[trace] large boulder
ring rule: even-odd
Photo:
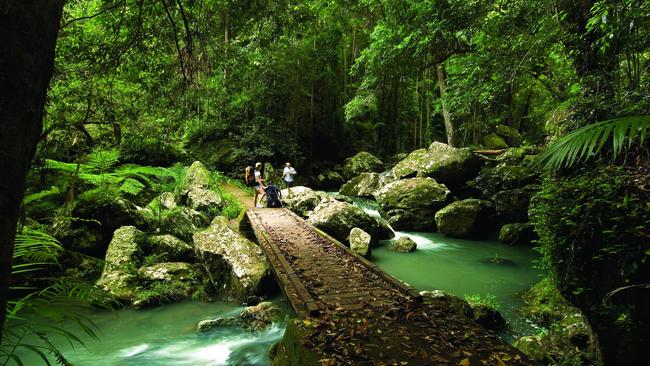
[[[378,172],[382,170],[384,165],[380,159],[371,154],[367,152],[360,152],[352,157],[347,159],[346,160],[342,171],[344,178],[349,180],[358,175],[364,172]]]
[[[187,170],[183,184],[180,191],[181,202],[193,209],[205,213],[213,212],[223,206],[223,201],[220,195],[211,189],[213,185],[210,171],[199,161],[195,161]]]
[[[435,229],[435,223],[434,216],[437,211],[446,205],[451,193],[446,186],[431,178],[419,178],[414,178],[399,180],[386,185],[377,192],[376,197],[379,204],[382,217],[386,218],[389,223],[394,229],[405,230],[421,230],[423,231]]]
[[[538,185],[531,184],[521,188],[514,189],[497,192],[493,197],[497,214],[501,220],[506,221],[520,221],[518,222],[528,221],[528,211],[531,198],[539,189]]]
[[[532,241],[538,239],[538,237],[534,230],[533,224],[529,223],[509,223],[511,224],[506,224],[501,227],[498,240],[506,244],[517,245],[528,245],[532,243]]]
[[[497,192],[519,188],[521,188],[529,184],[537,182],[538,174],[529,168],[517,165],[507,165],[503,164],[498,166],[483,169],[477,177],[468,183],[468,186],[478,191],[482,198],[491,199]]]
[[[498,135],[494,133],[491,133],[482,137],[482,144],[485,148],[490,149],[504,149],[508,148],[508,145],[504,139]]]
[[[322,200],[324,195],[307,187],[303,186],[291,187],[291,198],[288,197],[288,190],[285,189],[281,191],[282,199],[284,206],[298,215],[304,218],[308,217],[311,213]]]
[[[130,302],[136,298],[135,288],[138,278],[135,265],[142,253],[142,246],[145,241],[145,234],[133,226],[126,226],[120,228],[115,231],[106,253],[104,268],[100,279],[97,284],[107,291],[117,299],[121,301]]]
[[[345,179],[339,172],[333,171],[328,169],[319,174],[316,178],[320,189],[325,189],[338,188],[345,183]]]
[[[226,218],[217,215],[206,230],[195,233],[193,237],[195,250],[197,257],[205,269],[207,276],[217,292],[230,298],[239,301],[245,300],[248,296],[260,293],[264,290],[263,285],[269,277],[269,267],[266,259],[259,246],[234,231],[229,227]]]
[[[390,247],[394,250],[399,252],[406,253],[411,252],[416,250],[417,246],[417,244],[411,238],[404,236],[405,237],[401,237],[393,242],[392,242]]]
[[[315,210],[313,214],[308,218],[307,222],[324,231],[342,243],[346,243],[351,230],[356,227],[361,229],[379,240],[389,238],[391,234],[384,231],[376,219],[373,218],[360,208],[346,202],[333,200],[321,203]]]
[[[479,157],[474,154],[468,149],[455,148],[443,143],[438,142],[434,142],[425,150],[421,149],[413,152],[403,160],[396,165],[392,170],[397,179],[414,176],[424,176],[433,178],[437,181],[450,187],[455,187],[460,186],[477,175],[481,165],[481,161]]]
[[[351,196],[368,197],[373,197],[375,192],[380,188],[380,174],[376,173],[361,173],[361,174],[353,178],[346,183],[340,188],[339,193],[345,195]]]
[[[452,237],[462,238],[471,236],[484,234],[490,227],[493,221],[494,211],[494,206],[491,202],[477,199],[467,199],[458,201],[452,203],[435,213],[435,219],[438,231]]]
[[[170,234],[186,241],[190,241],[194,233],[199,230],[206,227],[209,223],[208,217],[201,213],[192,209],[183,206],[179,206],[176,208],[171,210],[163,211],[161,215],[159,228],[160,227],[160,232]]]
[[[141,267],[137,272],[140,279],[147,281],[187,281],[193,272],[193,267],[191,264],[183,262],[164,262],[158,263],[149,266]]]
[[[149,248],[151,253],[156,255],[163,256],[168,260],[177,261],[189,261],[194,259],[194,251],[192,246],[172,235],[166,234],[162,235],[156,235],[148,237]]]
[[[371,235],[367,233],[361,229],[355,227],[350,231],[349,238],[349,246],[351,251],[361,256],[367,256],[370,254],[370,250],[371,240],[372,240]]]

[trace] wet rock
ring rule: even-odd
[[[538,174],[529,168],[516,165],[504,165],[483,169],[477,177],[468,183],[469,186],[477,190],[480,194],[482,198],[490,199],[498,192],[506,190],[510,190],[523,187],[534,182],[538,179]]]
[[[276,306],[270,302],[262,302],[255,306],[250,306],[245,308],[240,315],[240,318],[244,328],[253,331],[260,331],[265,329],[269,325],[280,320],[282,316],[281,310]]]
[[[151,281],[186,281],[193,272],[193,268],[191,264],[183,262],[165,262],[153,264],[155,265],[141,267],[137,272],[139,277],[144,280]]]
[[[423,297],[426,302],[439,302],[446,303],[447,306],[464,315],[470,318],[473,316],[473,311],[471,307],[468,302],[458,296],[452,295],[440,290],[433,290],[431,291],[421,291],[420,293]]]
[[[225,295],[234,300],[242,301],[251,295],[257,294],[264,290],[263,285],[269,276],[269,267],[265,256],[257,245],[231,229],[224,217],[218,216],[212,222],[208,229],[195,233],[193,237],[195,251],[198,259],[206,270],[206,274],[216,291]]]
[[[383,187],[377,192],[376,197],[379,204],[382,217],[386,218],[389,224],[394,228],[400,230],[431,230],[435,228],[435,223],[434,216],[437,211],[446,205],[451,193],[445,185],[440,184],[435,180],[431,178],[410,178],[393,182]]]
[[[330,170],[325,170],[316,177],[318,184],[320,189],[325,189],[338,188],[345,183],[345,178],[338,172]]]
[[[138,258],[141,254],[141,247],[145,240],[144,233],[133,226],[125,226],[116,230],[106,252],[104,268],[100,279],[97,284],[114,296],[117,300],[131,302],[136,298],[135,288],[138,279],[134,264],[138,261]]]
[[[323,364],[318,361],[322,358],[317,351],[312,347],[307,346],[310,339],[318,331],[313,327],[308,326],[300,319],[293,319],[288,321],[283,338],[279,343],[270,350],[270,357],[272,361],[272,365],[281,366],[318,366]]]
[[[349,242],[350,250],[356,254],[366,257],[370,254],[371,235],[367,233],[361,229],[355,227],[350,231],[349,238]]]
[[[482,144],[485,148],[490,149],[504,149],[508,148],[508,144],[506,142],[503,138],[494,133],[493,133],[483,136],[482,140]]]
[[[497,192],[493,197],[495,204],[497,214],[502,221],[528,221],[528,210],[532,196],[539,190],[539,186],[531,184],[521,188]]]
[[[356,227],[362,229],[374,238],[380,239],[388,239],[388,233],[384,232],[378,221],[370,216],[360,208],[348,203],[333,200],[324,202],[318,205],[312,215],[308,218],[307,222],[324,231],[342,243],[347,243],[348,236],[351,230]]]
[[[411,252],[416,250],[417,246],[417,245],[413,240],[408,237],[402,237],[398,239],[391,243],[391,249],[392,249],[399,252],[406,253]]]
[[[527,356],[533,361],[543,361],[547,358],[548,350],[548,345],[546,345],[540,336],[523,336],[516,340],[513,344],[514,347],[518,349]]]
[[[494,211],[494,206],[491,202],[477,199],[467,199],[454,202],[436,212],[435,219],[438,231],[452,237],[456,237],[461,238],[473,236],[484,236],[489,230],[493,221]]]
[[[163,235],[156,235],[148,237],[149,247],[150,251],[154,254],[161,255],[165,255],[167,260],[188,261],[192,261],[194,258],[194,251],[191,245],[190,245],[172,235],[167,234]]]
[[[344,178],[349,180],[358,175],[365,172],[378,172],[383,169],[383,165],[382,161],[373,155],[367,152],[360,152],[352,157],[347,159],[342,169],[342,173]]]
[[[373,197],[375,192],[380,188],[380,175],[377,173],[361,173],[361,174],[353,178],[347,182],[340,188],[339,193],[343,195],[363,197]]]
[[[288,195],[288,190],[284,189],[281,191],[282,197],[282,201],[284,206],[298,215],[304,218],[308,217],[315,208],[320,203],[323,198],[323,196],[310,188],[302,186],[297,186],[291,188],[291,199]]]
[[[202,333],[208,332],[214,329],[226,326],[241,326],[241,319],[233,317],[229,318],[223,318],[209,319],[200,321],[197,325],[197,332]]]
[[[498,240],[506,244],[517,245],[528,245],[538,238],[531,223],[512,223],[503,225],[500,231]]]
[[[481,165],[481,161],[479,157],[474,154],[468,149],[463,149],[455,148],[443,143],[438,142],[434,142],[426,149],[415,150],[393,168],[392,172],[397,179],[415,176],[434,178],[438,182],[453,187],[460,186],[477,175]]]
[[[472,318],[478,323],[489,329],[494,330],[498,330],[502,329],[506,326],[506,322],[498,310],[494,309],[494,308],[484,304],[474,304],[470,303],[472,310]]]

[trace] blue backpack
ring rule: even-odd
[[[266,196],[266,202],[267,202],[266,206],[269,208],[277,208],[282,207],[281,196],[281,192],[279,188],[275,185],[268,185],[265,190]]]

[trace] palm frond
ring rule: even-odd
[[[616,158],[625,148],[625,140],[628,139],[627,148],[629,149],[635,141],[644,144],[646,131],[650,128],[650,116],[631,116],[598,122],[578,129],[560,138],[546,148],[538,157],[536,165],[551,171],[556,171],[564,167],[570,167],[580,161],[584,161],[601,153],[602,149],[611,137],[612,147],[612,157]]]

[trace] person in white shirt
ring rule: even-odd
[[[254,207],[258,208],[262,207],[258,202],[258,195],[261,201],[265,195],[265,191],[264,180],[261,173],[262,165],[259,161],[255,165],[254,178],[255,182],[254,201]]]
[[[288,198],[291,198],[291,187],[293,186],[294,176],[295,175],[297,174],[295,169],[291,166],[290,162],[286,162],[284,170],[283,168],[283,179],[287,187],[288,193]]]

